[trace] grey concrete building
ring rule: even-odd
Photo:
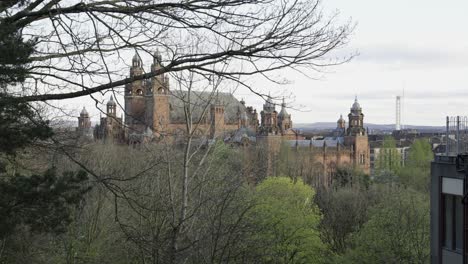
[[[447,147],[446,153],[440,154],[436,154],[431,166],[431,210],[430,214],[431,218],[431,264],[466,264],[468,255],[468,208],[467,203],[468,179],[468,143],[466,136],[468,132],[466,124],[468,123],[466,118],[457,117],[454,119],[447,118],[447,134],[454,134],[456,139],[454,142],[447,142]]]
[[[468,155],[463,155],[455,156],[437,155],[432,165],[431,172],[431,263],[436,264],[461,264],[466,263],[467,251],[467,234],[465,230],[468,228],[467,223],[467,207],[463,200],[466,189],[466,180],[467,172],[462,163],[468,162]]]

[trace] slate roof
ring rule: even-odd
[[[308,147],[311,145],[314,147],[323,147],[326,142],[326,147],[335,147],[339,144],[343,144],[344,140],[342,137],[338,137],[334,138],[332,137],[328,137],[324,139],[300,140],[287,140],[287,142],[291,147],[295,147],[297,142],[298,147]]]
[[[218,104],[224,106],[225,115],[225,123],[236,123],[238,119],[237,113],[239,109],[244,112],[246,111],[246,107],[231,94],[229,93],[218,93],[213,95],[211,92],[206,92],[192,91],[190,97],[193,120],[198,120],[204,109],[208,104],[206,115],[208,121],[210,117],[210,108],[211,104]],[[169,98],[170,108],[170,120],[174,123],[185,123],[184,110],[184,101],[188,100],[188,92],[186,91],[177,90],[172,92]]]
[[[250,140],[248,141],[255,142],[256,140],[256,133],[253,129],[245,127],[242,127],[235,131],[235,132],[233,136],[229,140],[233,142],[239,143],[242,142],[243,137],[244,138],[248,138]]]

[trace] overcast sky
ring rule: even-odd
[[[335,67],[319,80],[311,80],[299,75],[293,75],[288,78],[295,82],[289,86],[289,91],[296,96],[293,105],[305,111],[290,111],[296,123],[327,121],[335,121],[341,113],[346,116],[356,94],[365,114],[365,121],[375,123],[395,123],[395,96],[405,94],[402,121],[407,124],[428,125],[444,125],[444,116],[449,115],[467,115],[468,105],[468,0],[449,0],[445,1],[427,0],[327,0],[322,3],[327,8],[340,10],[341,18],[351,18],[357,25],[349,47],[349,51],[357,50],[360,55],[347,65]],[[284,88],[279,86],[278,92]],[[255,100],[255,104],[261,103]]]
[[[334,67],[317,80],[311,80],[298,73],[282,71],[293,84],[282,86],[259,82],[254,86],[264,92],[271,90],[273,94],[292,94],[290,106],[295,109],[289,109],[294,123],[335,122],[340,114],[347,115],[356,94],[365,114],[365,122],[387,124],[395,122],[395,96],[404,94],[402,120],[403,124],[422,125],[444,125],[445,115],[468,115],[468,1],[464,0],[352,0],[324,0],[323,5],[328,11],[339,10],[343,21],[351,18],[357,25],[348,48],[339,53],[351,53],[357,51],[360,55],[348,64]],[[239,99],[243,97],[248,105],[252,105],[260,111],[263,102],[260,98],[239,89],[235,94]],[[81,98],[78,103],[93,108],[92,101]],[[91,109],[95,120],[99,113]]]

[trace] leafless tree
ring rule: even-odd
[[[68,99],[83,96],[95,97],[96,93],[118,92],[118,87],[169,72],[187,92],[183,100],[186,125],[181,150],[162,143],[156,146],[142,146],[140,151],[131,151],[127,147],[120,153],[105,148],[94,153],[84,150],[73,153],[60,145],[59,150],[92,176],[93,181],[105,191],[101,198],[112,204],[114,218],[125,238],[136,246],[134,256],[138,256],[141,263],[226,262],[231,259],[246,259],[242,246],[238,243],[250,227],[242,220],[250,205],[242,193],[248,191],[240,177],[241,172],[229,166],[223,156],[226,146],[205,143],[197,133],[200,122],[205,117],[222,81],[233,81],[257,94],[261,93],[245,81],[250,76],[259,75],[271,81],[279,82],[269,74],[277,70],[290,68],[306,74],[348,61],[353,55],[335,58],[332,53],[346,44],[353,27],[350,23],[338,24],[336,13],[329,16],[323,14],[320,0],[229,0],[221,1],[199,0],[175,1],[113,0],[11,0],[0,3],[0,27],[12,27],[19,31],[24,38],[36,42],[34,51],[26,66],[26,80],[17,86],[7,86],[3,92],[19,100],[31,102]],[[164,55],[163,68],[140,75],[128,77],[127,71],[129,58],[134,54],[153,56],[157,50]],[[197,106],[190,96],[196,77],[211,84],[208,100]],[[192,110],[195,106],[203,110],[196,118]],[[99,218],[96,214],[87,218],[92,222]],[[99,211],[102,205],[98,202],[93,208]],[[90,236],[97,234],[91,226]]]
[[[176,72],[189,69],[202,74],[215,74],[247,85],[242,77],[258,74],[270,79],[269,72],[289,67],[307,74],[307,69],[318,71],[324,67],[345,62],[353,56],[333,57],[331,53],[346,44],[353,28],[350,23],[339,24],[336,13],[328,16],[323,13],[320,0],[296,0],[292,1],[270,0],[242,0],[208,1],[204,0],[166,1],[118,0],[114,1],[54,0],[11,0],[0,4],[0,26],[15,27],[26,38],[36,42],[35,49],[27,66],[27,79],[20,87],[8,87],[7,93],[27,101],[45,101],[72,98],[106,91],[140,79],[144,79],[167,72]],[[152,54],[157,50],[161,51],[166,59],[161,69],[138,76],[127,77],[125,65],[131,53]]]

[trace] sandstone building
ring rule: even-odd
[[[307,139],[298,131],[293,128],[292,116],[288,112],[284,99],[281,105],[280,111],[275,110],[277,105],[270,96],[267,97],[260,113],[260,119],[256,109],[245,104],[244,100],[237,100],[232,94],[224,93],[200,92],[193,91],[189,92],[176,89],[172,89],[168,75],[162,74],[149,79],[135,81],[125,86],[124,91],[124,117],[117,117],[117,105],[112,96],[107,103],[106,116],[100,118],[100,124],[96,125],[94,132],[95,139],[131,144],[141,144],[149,142],[158,142],[164,139],[173,139],[185,134],[186,126],[186,109],[190,106],[192,123],[197,124],[196,134],[208,141],[215,139],[234,145],[254,147],[261,146],[265,149],[268,174],[274,174],[275,158],[283,143],[294,149],[307,149],[311,160],[323,166],[324,175],[328,175],[326,179],[322,179],[322,184],[327,184],[338,166],[352,165],[359,168],[369,174],[370,158],[368,138],[366,130],[363,123],[364,117],[361,106],[356,98],[348,116],[348,128],[342,115],[337,122],[337,126],[332,136],[321,139]],[[132,77],[144,74],[142,59],[136,54],[132,60],[129,74]],[[88,114],[83,112],[79,118],[78,131],[89,131],[91,124]],[[156,71],[163,67],[161,55],[156,52],[151,67],[151,71]]]

